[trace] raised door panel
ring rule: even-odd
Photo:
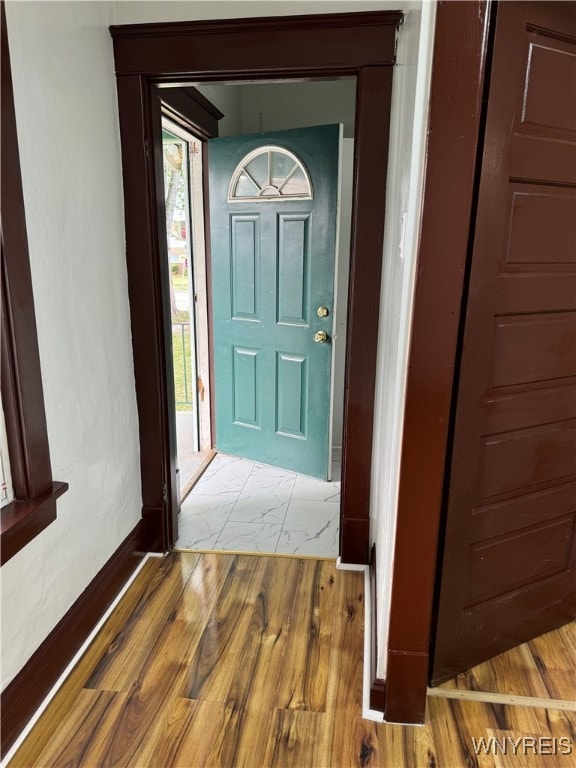
[[[544,29],[540,30],[527,26],[526,37],[527,52],[521,111],[518,121],[522,129],[531,136],[541,134],[548,140],[561,139],[574,140],[576,121],[576,101],[572,87],[576,79],[576,56],[573,46],[573,41],[564,40]]]
[[[285,214],[279,213],[277,225],[278,239],[277,262],[277,322],[286,325],[294,325],[305,326],[309,325],[310,239],[310,214]]]
[[[549,424],[539,425],[489,436],[482,438],[480,485],[477,499],[484,501],[500,495],[518,493],[558,482],[574,476],[576,449],[576,419],[570,419]]]
[[[496,388],[524,385],[550,384],[553,380],[561,380],[576,376],[576,317],[573,312],[564,314],[543,311],[537,314],[526,315],[516,314],[497,318],[496,323],[490,386]]]
[[[467,598],[464,609],[469,610],[488,601],[503,597],[523,587],[544,579],[569,571],[572,558],[572,543],[574,532],[575,513],[528,528],[476,544],[470,550]],[[514,564],[507,569],[506,563]]]
[[[261,308],[261,278],[260,255],[261,241],[259,215],[230,215],[230,228],[231,240],[230,244],[231,288],[231,310],[232,318],[236,320],[244,320],[259,321]]]
[[[260,429],[261,382],[259,357],[259,350],[235,346],[233,350],[232,379],[233,399],[233,419],[235,424],[251,428]]]
[[[278,434],[300,439],[305,439],[307,435],[308,405],[308,393],[309,389],[308,376],[308,358],[293,354],[277,353],[277,382],[276,409],[276,430]]]
[[[522,265],[529,264],[574,264],[576,260],[576,251],[574,247],[574,232],[565,226],[566,222],[576,222],[576,196],[572,190],[552,187],[531,189],[519,184],[515,184],[510,186],[512,194],[511,207],[510,236],[505,261],[507,265],[516,264]]]

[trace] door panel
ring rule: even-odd
[[[215,399],[216,449],[326,479],[328,475],[334,280],[338,194],[339,125],[335,125],[219,139],[209,142],[209,162],[215,366]],[[289,154],[258,155],[259,148],[277,147]],[[314,342],[315,331],[325,331],[326,343]],[[316,315],[320,305],[329,308],[326,318]],[[285,198],[273,199],[275,186]]]
[[[306,418],[308,411],[307,403],[308,397],[308,374],[307,369],[308,361],[305,357],[281,353],[277,353],[277,393],[276,408],[277,418],[276,429],[279,434],[302,438],[306,438]]]
[[[294,325],[305,326],[309,323],[308,313],[309,279],[309,243],[310,235],[309,224],[310,218],[309,214],[278,214],[278,260],[277,271],[278,277],[277,308],[277,322],[286,325]]]
[[[258,216],[232,215],[230,219],[231,232],[232,312],[232,318],[260,321],[260,298],[261,294],[260,281],[260,229]]]
[[[573,3],[500,3],[497,11],[494,50],[458,390],[433,674],[436,683],[572,619],[576,614],[575,535],[576,513],[576,236],[575,228],[576,196],[576,13]]]
[[[237,347],[233,347],[233,363],[232,372],[234,407],[233,414],[234,424],[260,429],[261,425],[259,392],[261,383],[259,355],[259,350]]]

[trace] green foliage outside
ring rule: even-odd
[[[188,270],[184,270],[181,274],[178,270],[178,268],[173,266],[171,272],[172,270],[172,276],[171,274],[172,281],[175,291],[181,291],[188,292]]]
[[[188,399],[192,401],[195,383],[191,379],[191,349],[190,326],[172,325],[172,332],[173,356],[174,379],[176,408],[177,411],[192,411],[194,406],[185,404],[186,394],[184,370],[185,365],[188,389]]]

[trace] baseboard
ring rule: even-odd
[[[381,713],[384,713],[386,701],[386,684],[384,679],[378,678],[377,673],[378,640],[377,629],[377,591],[376,587],[377,583],[376,576],[376,547],[374,543],[371,548],[369,566],[370,588],[371,629],[370,676],[369,705],[371,710]]]
[[[166,536],[164,511],[164,507],[156,507],[142,506],[142,517],[146,525],[146,550],[149,552],[165,552],[170,548]]]
[[[378,678],[373,675],[369,693],[370,709],[376,712],[384,714],[386,702],[386,683],[384,679]]]
[[[376,612],[375,555],[375,545],[372,545],[370,556],[370,565],[360,564],[343,563],[338,556],[336,563],[337,570],[358,571],[364,573],[364,587],[365,591],[364,608],[364,653],[363,676],[362,718],[378,722],[383,722],[383,714],[385,706],[385,681],[376,677],[377,645]]]
[[[386,704],[384,717],[386,722],[410,725],[422,725],[425,721],[426,696],[428,675],[429,657],[427,652],[398,651],[388,647],[387,658],[387,681]]]
[[[1,740],[2,756],[7,752],[47,694],[51,689],[92,630],[144,556],[144,549],[146,526],[141,519],[88,586],[16,676],[1,694]]]

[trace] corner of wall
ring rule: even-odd
[[[376,545],[378,615],[376,619],[378,640],[377,676],[383,680],[386,676],[387,643],[393,566],[405,391],[413,299],[421,215],[429,93],[434,32],[435,4],[425,2],[407,7],[405,19],[399,33],[396,71],[393,85],[389,175],[387,181],[387,216],[384,240],[384,264],[382,284],[373,464],[374,485],[371,502],[372,538]]]

